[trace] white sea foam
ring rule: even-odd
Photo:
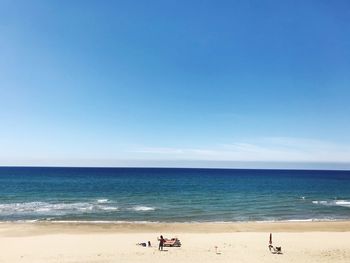
[[[336,206],[349,207],[350,209],[350,201],[346,200],[330,200],[326,201],[322,200],[324,201],[312,201],[313,204],[323,205],[330,206]]]
[[[95,204],[87,202],[65,203],[59,203],[37,202],[25,202],[21,203],[10,203],[0,204],[0,215],[14,215],[16,214],[21,215],[26,214],[59,215],[73,214],[86,213],[90,213],[102,211],[117,211],[118,207],[113,206],[105,204]]]
[[[326,205],[330,202],[328,201],[312,201],[313,204],[319,204]]]
[[[289,222],[307,222],[318,221],[315,219],[292,219],[288,220],[285,221]]]
[[[98,198],[97,203],[108,203],[109,201],[109,199],[99,199]]]
[[[131,208],[130,209],[130,210],[139,211],[154,211],[155,209],[154,207],[142,206],[135,206]]]
[[[339,200],[334,202],[336,203],[336,204],[340,206],[350,207],[350,201],[343,200]]]
[[[148,224],[169,223],[166,221],[137,221],[131,220],[133,221],[123,220],[56,220],[52,218],[44,218],[46,219],[24,220],[18,220],[10,221],[12,220],[4,221],[0,221],[0,224],[9,223],[38,223],[43,222],[47,223],[70,224],[129,224]],[[345,219],[327,218],[314,218],[310,219],[301,219],[279,220],[270,220],[248,221],[184,221],[173,221],[170,223],[187,224],[198,224],[202,223],[221,224],[243,223],[252,222],[260,224],[282,222],[329,222],[342,221]]]
[[[103,220],[52,220],[49,222],[53,223],[68,224],[72,223],[87,224],[157,224],[162,222],[160,221],[127,221],[119,220],[115,221]],[[41,220],[37,221],[40,222],[40,221]]]
[[[120,209],[118,207],[108,206],[100,206],[102,207],[98,207],[102,210],[111,211],[116,211]]]

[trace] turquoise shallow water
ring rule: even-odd
[[[283,220],[335,220],[350,219],[350,171],[321,171],[275,170],[203,169],[165,169],[143,168],[30,168],[0,167],[0,221],[36,220],[55,221],[123,221],[178,222],[268,221]]]

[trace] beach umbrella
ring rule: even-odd
[[[270,233],[269,242],[270,246],[272,243],[272,233]]]

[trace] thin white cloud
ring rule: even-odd
[[[271,137],[267,138],[254,139],[227,144],[223,144],[210,148],[200,148],[196,149],[192,148],[152,147],[141,148],[131,152],[141,154],[145,158],[158,159],[173,159],[196,160],[238,161],[253,161],[310,162],[350,162],[350,147],[346,145],[340,145],[330,142],[302,138],[282,137]]]
[[[287,137],[268,137],[266,138],[257,138],[234,141],[224,144],[219,144],[209,147],[155,147],[133,146],[132,151],[127,147],[116,151],[91,153],[87,151],[86,156],[75,157],[72,155],[59,155],[61,154],[27,157],[24,151],[21,156],[17,156],[7,153],[0,154],[0,165],[6,165],[71,166],[107,166],[116,167],[120,166],[127,167],[198,167],[245,168],[272,168],[341,169],[350,169],[350,149],[349,145],[311,139]]]
[[[133,153],[157,154],[162,155],[168,155],[189,156],[193,155],[197,156],[209,156],[214,155],[217,153],[215,151],[206,149],[202,149],[184,148],[179,148],[159,147],[145,147],[147,148],[143,148],[131,151]]]
[[[131,151],[131,152],[136,153],[141,153],[158,154],[181,154],[184,152],[183,149],[172,148],[160,147],[153,147],[155,148],[149,147],[145,147],[147,148],[142,148]]]

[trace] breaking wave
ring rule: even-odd
[[[135,206],[131,208],[130,209],[130,210],[139,211],[154,211],[155,209],[154,207],[142,206]]]
[[[99,199],[98,198],[97,203],[108,203],[109,201],[109,199]]]
[[[329,206],[336,206],[349,207],[350,209],[350,201],[346,200],[329,200],[327,201],[312,201],[313,204]]]
[[[15,215],[13,214],[22,215],[30,214],[57,215],[79,214],[84,213],[95,213],[101,211],[117,211],[119,208],[115,206],[100,204],[86,202],[66,203],[59,203],[37,202],[24,202],[22,203],[12,203],[0,204],[0,215],[6,216],[7,215]]]

